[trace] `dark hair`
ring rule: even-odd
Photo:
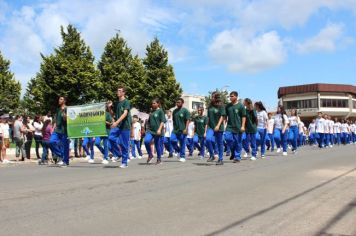
[[[119,88],[117,89],[122,89],[125,94],[127,90],[125,86],[121,85],[117,87]]]
[[[176,101],[176,102],[181,101],[183,103],[184,103],[184,99],[182,98],[178,98]]]
[[[265,111],[266,111],[266,109],[261,101],[258,101],[257,103],[256,101],[254,105],[258,107],[260,110]]]
[[[220,95],[220,94],[216,91],[212,93],[211,96],[210,106],[222,106],[223,103]]]
[[[233,91],[229,93],[231,94],[229,95],[232,95],[238,97],[238,92],[237,91]]]
[[[44,123],[42,130],[42,134],[44,135],[47,127],[50,123],[51,125],[51,120],[49,119],[47,119]]]
[[[297,111],[294,107],[291,111],[291,115],[293,115],[298,116]],[[293,113],[294,110],[294,115]]]
[[[40,116],[41,115],[36,115],[33,122],[39,122]]]
[[[65,102],[67,102],[67,98],[65,96],[61,95],[58,97],[58,101],[60,98],[63,98]]]
[[[279,113],[277,109],[277,114],[281,114],[283,124],[285,124],[284,114],[285,116],[286,114],[286,112],[283,105],[279,105],[278,107],[280,111]]]
[[[255,114],[254,109],[246,109],[246,112],[249,113],[250,113],[252,120],[256,125],[258,121],[257,119],[257,115],[256,117]],[[244,100],[245,104],[246,102],[248,106],[251,107],[252,103],[252,100],[249,98],[245,98]]]
[[[160,105],[161,103],[159,99],[157,98],[155,98],[151,101],[154,102]]]
[[[138,118],[138,116],[137,115],[133,115],[133,118]]]

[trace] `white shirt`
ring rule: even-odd
[[[334,134],[335,133],[334,128],[334,121],[333,120],[329,120],[329,130],[330,134]]]
[[[283,122],[282,115],[280,114],[276,114],[274,118],[275,122],[275,128],[280,129],[282,129],[286,123],[287,124],[289,124],[289,120],[287,116],[287,115],[284,114],[283,116],[285,124],[284,125]]]
[[[305,126],[303,122],[301,121],[298,123],[299,133],[304,133],[304,126]]]
[[[5,123],[1,123],[1,125],[0,123],[1,127],[0,129],[2,130],[1,133],[2,133],[4,138],[7,139],[9,139],[10,135],[10,129],[9,124]]]
[[[316,121],[316,132],[319,133],[325,133],[325,126],[324,128],[325,124],[325,119],[323,118],[317,118]]]
[[[34,134],[40,136],[42,136],[42,133],[43,123],[34,122],[34,125],[33,125],[35,129],[35,130]]]
[[[329,120],[324,120],[324,128],[325,132],[323,133],[329,133]]]
[[[340,130],[341,126],[341,123],[340,122],[336,122],[335,124],[334,122],[334,128],[333,126],[334,132],[335,133],[341,133],[341,128]]]
[[[267,125],[267,133],[269,134],[273,134],[273,132],[275,120],[272,118],[268,120]]]
[[[309,134],[315,133],[316,129],[316,127],[315,123],[310,123],[309,126],[308,131],[309,129]]]
[[[268,119],[268,117],[267,112],[263,110],[264,111],[261,111],[257,112],[257,117],[258,123],[257,128],[261,129],[265,129],[267,125]]]
[[[298,126],[298,117],[296,116],[292,116],[288,118],[290,119],[289,120],[290,126]]]
[[[194,136],[194,134],[195,126],[193,121],[191,121],[188,126],[187,134],[187,138],[193,138]]]
[[[170,119],[166,118],[167,120],[165,124],[164,123],[165,133],[165,137],[166,137],[170,138],[173,130],[173,122],[172,118]]]
[[[356,133],[356,124],[355,123],[351,125],[352,131],[355,135]]]
[[[139,122],[135,122],[133,125],[133,140],[138,141],[141,139],[141,124]]]
[[[349,127],[347,123],[343,123],[342,125],[341,123],[341,132],[344,133],[348,133],[349,132],[348,127]]]

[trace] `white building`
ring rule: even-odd
[[[184,99],[184,103],[183,107],[184,107],[190,111],[191,112],[196,111],[199,107],[203,106],[205,109],[205,103],[204,101],[205,97],[200,95],[195,95],[183,94],[182,97]]]

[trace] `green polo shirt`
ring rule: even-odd
[[[254,109],[250,111],[248,110],[246,110],[246,133],[253,134],[257,132],[257,125],[256,121],[257,117],[257,114],[255,109]]]
[[[55,123],[56,121],[56,126],[55,131],[56,133],[67,134],[67,122],[68,121],[64,120],[63,113],[59,107],[56,112],[56,118]],[[67,112],[67,108],[65,108],[64,110],[65,114]]]
[[[176,108],[173,112],[173,127],[174,125],[173,133],[178,134],[183,132],[186,128],[186,122],[190,119],[190,115],[189,111],[185,108],[181,107],[183,108]]]
[[[211,106],[208,110],[208,117],[209,121],[208,124],[209,128],[213,129],[214,130],[218,123],[220,118],[226,116],[225,107],[223,106],[219,107]],[[224,122],[221,122],[221,124],[219,130],[219,131],[223,132],[224,130]]]
[[[149,121],[148,132],[152,134],[156,135],[159,128],[161,124],[161,123],[165,123],[166,121],[165,115],[161,108],[155,109],[157,110],[152,111],[149,117]],[[161,136],[163,136],[164,135],[163,128],[161,131]]]
[[[200,116],[196,117],[196,118],[194,122],[195,124],[196,133],[198,136],[199,137],[204,137],[205,132],[205,128],[208,123],[208,118],[205,116]]]
[[[242,118],[245,117],[246,117],[246,110],[244,106],[240,103],[234,104],[230,103],[226,106],[226,110],[227,120],[228,118],[226,130],[227,131],[234,133],[240,133],[240,131],[242,123]]]
[[[124,112],[126,109],[128,112],[128,113],[126,117],[121,122],[118,126],[119,129],[122,130],[131,130],[131,116],[130,112],[131,106],[129,100],[125,98],[123,101],[119,101],[115,102],[114,107],[115,116],[116,120],[118,120]]]
[[[107,122],[111,123],[112,121],[112,117],[110,113],[108,112],[107,111],[105,115],[106,119],[106,123]],[[111,125],[107,124],[106,125],[106,130],[108,135],[109,135],[111,127]]]

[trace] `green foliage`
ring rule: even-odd
[[[15,80],[14,75],[10,70],[9,65],[10,67],[10,61],[5,59],[2,55],[1,51],[0,53],[0,113],[7,113],[17,108],[20,102],[21,86],[19,82]]]
[[[227,90],[222,90],[217,88],[217,89],[214,90],[216,91],[209,91],[209,93],[207,97],[206,95],[203,101],[204,102],[205,102],[206,107],[209,107],[211,102],[211,97],[212,93],[216,92],[221,95],[220,96],[221,100],[222,98],[223,104],[227,105],[229,102],[229,94]]]
[[[25,104],[31,109],[38,109],[38,112],[45,113],[56,110],[58,96],[62,95],[67,97],[67,105],[77,105],[97,101],[101,99],[100,92],[102,89],[99,73],[94,64],[94,57],[90,49],[81,38],[80,34],[74,26],[68,25],[66,33],[61,26],[62,44],[59,48],[54,49],[54,53],[48,56],[41,55],[43,60],[40,69],[35,78],[30,80],[24,99]]]
[[[146,56],[143,60],[143,64],[145,68],[146,74],[145,78],[142,84],[143,88],[140,95],[141,99],[137,101],[136,105],[138,109],[145,112],[149,112],[151,105],[151,100],[158,97],[161,101],[161,107],[164,109],[169,109],[174,107],[176,99],[180,97],[182,93],[182,89],[179,83],[176,81],[172,65],[168,64],[168,53],[162,46],[156,37],[146,48]]]

